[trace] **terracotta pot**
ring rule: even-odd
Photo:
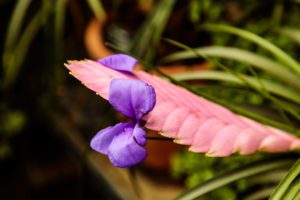
[[[103,38],[104,25],[106,21],[106,20],[105,16],[104,18],[98,19],[95,18],[91,20],[87,26],[85,33],[85,37],[84,40],[87,51],[90,57],[95,60],[112,54],[114,53],[106,47]]]

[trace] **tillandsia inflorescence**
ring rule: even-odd
[[[154,76],[142,71],[134,71],[133,69],[136,62],[134,58],[121,54],[117,54],[99,60],[98,62],[88,60],[82,61],[72,61],[65,65],[74,76],[89,88],[110,102],[116,109],[133,120],[133,122],[124,123],[120,123],[115,126],[100,131],[94,138],[91,144],[94,149],[109,156],[114,165],[121,167],[125,167],[130,166],[142,161],[147,154],[143,148],[146,142],[146,133],[140,127],[143,123],[146,128],[157,131],[165,137],[174,138],[174,141],[181,144],[190,145],[190,150],[196,152],[203,152],[210,156],[228,156],[236,152],[244,155],[254,153],[255,151],[274,152],[282,152],[300,149],[300,139],[288,133],[273,127],[261,124],[248,118],[233,113],[229,110],[192,93],[185,89],[172,84],[156,76]]]

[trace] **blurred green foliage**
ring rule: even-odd
[[[210,23],[230,25],[253,33],[265,39],[281,49],[296,60],[300,60],[299,49],[300,34],[299,30],[300,18],[300,6],[299,1],[287,0],[266,1],[210,0],[192,0],[186,1],[162,0],[147,4],[149,10],[139,11],[135,9],[142,1],[131,2],[114,0],[108,14],[111,16],[110,23],[107,27],[109,41],[120,50],[140,58],[147,70],[154,69],[161,56],[174,52],[176,48],[166,45],[162,38],[175,36],[185,44],[191,44],[192,48],[198,46],[231,46],[246,50],[273,60],[279,64],[285,66],[283,62],[273,56],[271,52],[259,45],[234,34],[205,30],[202,25]],[[44,50],[50,48],[55,52],[47,54],[47,61],[51,62],[51,70],[44,70],[40,78],[51,83],[45,84],[49,87],[43,101],[57,101],[55,94],[61,75],[61,68],[64,61],[66,43],[77,43],[81,38],[76,41],[72,38],[67,41],[65,37],[66,32],[77,31],[69,27],[83,26],[87,24],[86,20],[81,22],[80,7],[73,16],[76,23],[70,25],[65,22],[73,3],[77,7],[82,4],[77,1],[60,0],[56,1],[48,0],[37,1],[25,0],[19,0],[14,2],[14,10],[10,17],[5,35],[2,57],[1,92],[6,95],[12,92],[21,75],[34,41],[39,33],[43,33],[46,43],[42,44]],[[217,175],[222,171],[233,169],[243,164],[252,162],[262,157],[260,154],[249,156],[235,156],[228,158],[208,158],[201,155],[188,152],[183,152],[174,156],[172,163],[172,175],[177,178],[184,178],[186,185],[190,188]],[[268,97],[269,93],[263,90],[259,91],[252,87],[243,87],[232,83],[216,81],[207,81],[191,86],[195,89],[237,105],[255,106],[259,108],[266,108],[277,113],[278,105]],[[1,101],[0,110],[0,159],[10,154],[10,138],[23,130],[29,117],[23,109],[11,108],[11,103],[8,98]],[[234,73],[252,76],[282,84],[281,80],[260,69],[251,70],[252,64],[218,57],[208,61],[214,69],[220,71],[227,67]],[[206,199],[237,199],[239,192],[243,192],[250,185],[246,180],[240,180],[234,184],[219,189],[215,192],[209,193]],[[105,11],[101,2],[105,5],[106,1],[89,0],[83,4],[98,18],[104,17]],[[286,108],[290,106],[299,116],[299,105],[274,95]],[[291,120],[295,127],[299,127],[299,121],[289,112],[283,108],[283,115]],[[126,22],[122,21],[132,10],[137,15]],[[0,2],[1,7],[13,1],[8,0]],[[204,62],[205,58],[196,57],[195,62]],[[186,60],[176,61],[181,64],[194,63]],[[30,66],[26,66],[26,71],[31,71]],[[132,25],[133,18],[138,18]],[[130,7],[130,12],[124,8]],[[284,121],[283,116],[278,121]],[[142,12],[142,17],[138,12]]]
[[[0,107],[0,158],[10,153],[10,139],[17,133],[21,133],[27,122],[27,115],[33,114],[21,103],[23,98],[22,93],[16,94],[17,91],[24,86],[23,92],[31,92],[30,90],[39,86],[43,86],[43,95],[42,99],[37,93],[34,97],[26,96],[26,102],[29,97],[31,101],[37,100],[34,98],[39,98],[36,106],[35,111],[47,109],[52,110],[51,106],[53,106],[51,101],[55,99],[58,85],[63,81],[63,64],[66,60],[65,55],[79,54],[77,50],[66,53],[66,29],[75,28],[66,25],[67,17],[70,18],[70,11],[80,4],[80,1],[59,0],[55,1],[51,0],[34,1],[30,0],[21,0],[13,1],[11,0],[1,1],[0,8],[2,13],[6,21],[3,20],[1,34],[3,37],[1,40],[3,45],[1,49],[1,63],[0,90],[1,94]],[[97,0],[90,0],[83,5],[98,17],[104,17],[105,14],[101,2]],[[35,71],[41,74],[20,87],[20,81],[30,79],[30,73],[33,77]],[[78,13],[72,13],[72,18],[80,17],[82,10],[78,9]],[[41,64],[37,70],[32,66],[34,62]],[[42,41],[37,48],[36,45],[37,40]],[[30,55],[34,53],[36,54],[33,61]],[[72,40],[77,40],[73,36]],[[44,79],[41,82],[39,78]]]
[[[3,159],[10,155],[11,151],[10,138],[11,138],[16,134],[21,133],[19,132],[23,129],[26,122],[26,118],[25,114],[21,111],[11,110],[6,107],[3,103],[0,106],[0,114],[1,112],[0,119],[0,159]]]
[[[263,156],[259,154],[255,154],[250,156],[244,156],[236,155],[229,157],[223,158],[219,158],[207,157],[201,154],[185,151],[183,151],[174,155],[172,159],[172,167],[171,174],[174,178],[179,179],[186,177],[185,180],[186,185],[188,188],[192,188],[202,182],[214,177],[219,174],[236,168],[242,165],[253,162],[262,158]],[[228,200],[226,199],[234,200],[238,199],[238,194],[242,192],[247,188],[247,181],[243,179],[230,186],[223,187],[212,192],[207,195],[202,199],[213,199]]]

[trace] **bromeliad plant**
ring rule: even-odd
[[[117,54],[99,60],[96,62],[88,60],[82,61],[70,61],[66,66],[74,76],[89,88],[110,102],[116,110],[131,118],[133,122],[122,123],[109,127],[98,132],[91,141],[91,147],[102,154],[106,154],[114,165],[120,167],[129,167],[143,161],[147,154],[143,147],[146,143],[146,132],[140,127],[144,125],[147,128],[158,132],[165,137],[173,138],[175,142],[190,146],[190,150],[196,152],[202,152],[209,156],[222,157],[238,152],[243,155],[251,154],[257,151],[274,153],[275,152],[300,151],[300,139],[293,135],[277,128],[259,123],[251,119],[232,112],[226,108],[194,94],[183,88],[172,84],[160,78],[141,71],[133,71],[136,59],[122,54]],[[191,199],[195,198],[232,181],[246,177],[290,164],[291,160],[287,160],[258,163],[252,167],[242,168],[236,172],[232,172],[232,177],[220,184],[215,184],[206,190],[189,191],[178,198]],[[287,179],[290,184],[295,177],[295,171]],[[294,168],[299,171],[297,162]]]
[[[87,86],[98,94],[106,99],[119,111],[133,120],[133,123],[119,124],[114,127],[110,127],[99,132],[92,141],[92,147],[101,153],[108,154],[111,159],[115,164],[114,153],[108,150],[118,145],[118,142],[113,142],[114,137],[123,137],[121,132],[125,132],[124,135],[131,135],[127,148],[131,149],[130,144],[136,143],[140,145],[145,145],[145,133],[139,129],[139,125],[144,123],[146,128],[157,131],[164,136],[175,139],[174,141],[178,143],[191,146],[190,150],[196,152],[203,152],[210,156],[228,156],[236,152],[243,154],[251,154],[258,150],[268,152],[283,152],[293,150],[298,150],[300,147],[300,139],[276,128],[260,124],[248,118],[233,113],[227,109],[203,98],[195,95],[184,89],[174,85],[158,77],[146,73],[142,71],[132,71],[135,62],[130,62],[133,58],[123,55],[113,55],[113,56],[102,59],[97,62],[89,61],[73,61],[66,65],[73,75]],[[126,165],[117,164],[117,166],[129,166],[137,163],[137,161]],[[156,94],[156,106],[155,103],[155,92]],[[141,143],[139,137],[143,138]],[[140,161],[143,159],[136,159]]]
[[[300,139],[294,135],[299,133],[297,122],[299,115],[299,96],[297,92],[299,88],[299,64],[278,48],[265,40],[251,33],[224,26],[215,26],[216,30],[221,30],[236,34],[254,42],[270,51],[280,62],[275,62],[267,58],[241,50],[223,47],[215,50],[191,49],[181,44],[171,41],[175,45],[184,48],[188,51],[172,55],[164,59],[165,62],[188,57],[203,57],[227,72],[217,71],[205,72],[183,75],[175,80],[169,76],[171,81],[178,83],[196,93],[200,94],[207,98],[200,97],[181,87],[172,84],[160,78],[141,71],[134,71],[135,59],[126,55],[120,54],[101,59],[96,62],[88,60],[82,61],[72,61],[65,65],[74,76],[89,88],[110,102],[116,109],[134,121],[126,123],[120,123],[115,126],[101,130],[92,140],[91,144],[92,148],[101,153],[108,155],[113,164],[119,167],[129,167],[142,161],[146,156],[146,152],[143,147],[146,143],[146,132],[139,127],[143,126],[155,131],[166,137],[173,138],[175,142],[189,146],[191,151],[205,153],[209,156],[222,157],[238,152],[243,155],[251,154],[257,151],[274,153],[300,150]],[[176,80],[202,79],[209,79],[227,81],[252,89],[264,98],[273,103],[281,113],[284,122],[274,120],[255,114],[233,104],[226,104],[210,96],[198,88],[192,88]],[[208,192],[237,180],[261,173],[287,166],[291,164],[291,159],[281,159],[257,163],[250,166],[240,168],[204,183],[180,196],[179,199],[194,199]],[[250,67],[251,76],[235,72],[229,69],[217,60],[210,59],[210,54],[224,55],[237,60],[242,58],[249,63],[276,76],[280,81],[267,80],[258,76],[256,72]],[[299,163],[298,161],[273,193],[272,199],[281,199],[288,195],[297,197],[297,189],[299,184],[295,181],[299,174]],[[292,184],[294,189],[289,190],[288,184]],[[286,82],[285,87],[279,81]],[[224,105],[218,105],[210,100]],[[254,119],[263,123],[255,122]],[[227,106],[231,111],[223,106]]]

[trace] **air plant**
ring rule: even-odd
[[[177,86],[156,76],[140,71],[132,70],[136,62],[119,62],[123,58],[128,56],[120,54],[105,58],[107,62],[86,60],[82,61],[70,61],[66,66],[76,78],[89,88],[104,98],[109,100],[109,96],[113,94],[115,89],[111,89],[119,87],[114,82],[118,81],[122,89],[122,82],[126,80],[136,81],[154,89],[156,96],[156,103],[154,108],[140,118],[131,117],[134,123],[130,125],[131,136],[135,138],[133,124],[137,122],[149,129],[157,131],[163,136],[171,138],[178,143],[190,146],[191,151],[204,153],[208,156],[224,157],[238,152],[243,155],[251,154],[256,151],[274,153],[290,151],[299,151],[300,141],[296,136],[299,132],[298,128],[293,125],[267,118],[247,111],[234,105],[225,104],[196,89],[188,86],[178,80],[201,78],[200,72],[193,75],[185,74],[174,78],[166,76],[172,81],[184,87]],[[281,103],[277,109],[283,111],[282,115],[287,120],[292,117],[298,120],[297,106],[298,102],[297,93],[298,88],[297,81],[298,73],[297,62],[275,46],[270,45],[267,41],[246,32],[236,32],[228,28],[231,31],[257,43],[271,52],[280,60],[282,64],[270,60],[264,57],[249,53],[242,50],[235,50],[241,55],[247,58],[252,64],[277,76],[281,81],[285,81],[289,87],[282,86],[280,82],[258,78],[252,68],[253,77],[235,73],[217,61],[209,58],[210,56],[198,50],[192,49],[184,45],[170,40],[173,44],[186,49],[185,53],[175,54],[164,59],[163,62],[184,58],[179,56],[186,55],[205,58],[212,63],[227,71],[203,72],[202,76],[207,78],[212,72],[211,79],[229,81],[249,87],[277,105]],[[193,199],[217,188],[239,179],[292,164],[290,158],[259,163],[246,167],[242,167],[226,175],[214,178],[215,181],[204,183],[180,196],[179,199]],[[299,172],[298,161],[287,176],[273,193],[272,197],[283,196],[290,193],[285,184],[296,184],[295,180]],[[144,155],[140,159],[130,163],[118,167],[130,166],[144,160]],[[114,135],[121,135],[125,129],[113,134]],[[252,62],[251,56],[260,58]],[[191,93],[203,94],[204,98]],[[127,148],[133,158],[134,152]],[[95,137],[102,138],[98,136],[104,131],[100,131]],[[223,50],[219,55],[226,55]],[[138,140],[133,139],[135,143],[139,144]],[[271,63],[274,68],[267,67]],[[131,100],[139,97],[131,96]],[[223,104],[223,106],[217,104],[212,101]],[[203,190],[206,186],[210,189]],[[112,147],[116,143],[111,142]],[[287,65],[287,69],[282,66]],[[129,91],[128,95],[133,94]],[[116,166],[118,165],[111,159]]]
[[[98,62],[88,61],[72,61],[66,65],[74,76],[99,95],[109,100],[111,84],[114,79],[120,79],[140,80],[153,87],[156,94],[156,103],[153,109],[139,120],[146,128],[157,131],[163,136],[174,139],[174,142],[190,146],[189,150],[205,154],[209,156],[229,156],[235,153],[246,155],[256,152],[282,153],[288,151],[298,151],[299,145],[299,124],[300,119],[299,112],[299,80],[300,70],[298,62],[289,55],[275,45],[253,33],[244,30],[222,25],[214,25],[208,24],[198,28],[202,31],[224,32],[239,36],[239,39],[246,39],[247,43],[252,43],[264,51],[260,54],[234,47],[220,46],[203,47],[195,49],[171,40],[166,40],[179,48],[183,48],[185,52],[179,52],[168,56],[160,60],[159,64],[193,58],[203,58],[216,68],[211,71],[181,74],[171,77],[162,73],[158,68],[146,66],[148,70],[152,69],[163,75],[178,86],[154,76],[141,71],[132,71],[132,65],[129,70],[120,70],[118,62],[112,62],[108,65],[104,65]],[[224,173],[206,181],[180,195],[177,199],[193,199],[238,180],[263,173],[290,167],[294,159],[276,157],[272,160],[264,159],[260,162],[252,163]],[[279,116],[275,117],[254,112],[230,101],[223,101],[221,96],[210,95],[206,87],[187,85],[184,81],[190,80],[213,80],[220,89],[228,92],[231,86],[246,92],[251,91],[260,97],[264,101],[259,104],[265,107],[267,111],[277,112]],[[281,199],[287,196],[292,196],[297,198],[298,194],[286,186],[291,185],[297,189],[297,183],[296,179],[299,173],[299,161],[294,166],[277,187],[273,186],[263,193],[263,197],[269,196],[273,192],[270,199]],[[154,57],[152,54],[148,56],[140,55],[148,51],[141,41],[145,41],[153,35],[153,33],[137,39],[129,52],[147,63],[153,64]],[[223,64],[224,59],[233,61],[244,66],[244,71],[235,71],[234,67]],[[145,51],[134,51],[135,47],[140,45]],[[145,26],[144,32],[153,30]],[[117,68],[117,72],[108,68]],[[149,25],[153,21],[149,20]],[[243,92],[238,92],[240,96]]]

